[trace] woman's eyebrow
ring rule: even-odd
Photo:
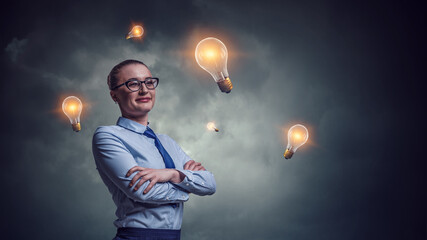
[[[136,78],[130,78],[126,81],[137,80],[139,79]]]

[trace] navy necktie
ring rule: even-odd
[[[172,159],[155,134],[152,129],[150,129],[147,125],[145,132],[142,134],[144,135],[155,140],[155,145],[156,147],[159,151],[163,158],[166,168],[176,168]]]

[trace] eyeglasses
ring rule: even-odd
[[[124,83],[114,87],[110,90],[114,90],[124,85],[131,91],[134,92],[139,91],[141,88],[143,82],[147,88],[147,89],[152,90],[156,88],[159,82],[159,78],[153,77],[148,77],[143,81],[141,81],[137,79],[130,79]]]

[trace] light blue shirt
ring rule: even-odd
[[[120,116],[116,125],[97,127],[93,137],[92,148],[97,168],[102,179],[108,188],[117,207],[116,214],[118,219],[113,222],[116,227],[130,227],[160,229],[181,229],[183,210],[183,203],[189,199],[189,192],[200,196],[213,194],[216,190],[216,184],[213,174],[207,171],[195,171],[183,170],[185,163],[191,159],[178,145],[175,141],[165,134],[157,134],[158,138],[173,160],[177,170],[183,173],[185,177],[183,181],[177,184],[169,182],[157,183],[147,194],[143,194],[144,189],[148,186],[149,181],[145,182],[137,191],[133,191],[133,187],[128,186],[136,172],[126,178],[127,171],[136,165],[147,168],[161,169],[165,168],[163,158],[154,144],[154,140],[143,135],[146,126]]]

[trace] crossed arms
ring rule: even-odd
[[[182,170],[170,169],[155,169],[145,168],[138,166],[134,158],[128,149],[124,145],[119,138],[110,133],[97,131],[94,135],[92,144],[95,161],[99,171],[103,174],[128,197],[136,201],[157,204],[174,203],[187,201],[189,197],[188,194],[193,193],[197,195],[212,195],[216,190],[216,184],[213,175],[204,168],[200,163],[190,160],[185,163]],[[182,149],[175,143],[178,152],[183,153]]]

